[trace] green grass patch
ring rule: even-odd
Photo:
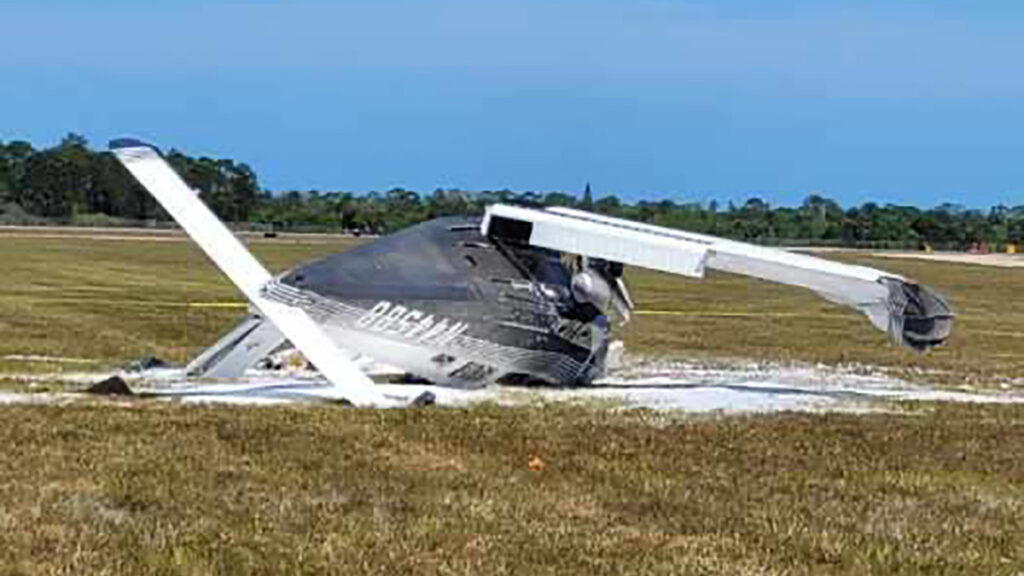
[[[1024,374],[1024,356],[1019,352],[1024,342],[1024,301],[1014,295],[1024,283],[1024,269],[1004,269],[972,265],[875,258],[844,253],[827,255],[840,261],[876,267],[913,278],[931,286],[948,298],[958,318],[948,345],[922,354],[889,344],[885,335],[873,328],[865,316],[822,300],[812,292],[734,275],[713,272],[703,281],[632,269],[627,278],[640,310],[665,311],[665,315],[639,315],[624,331],[627,350],[658,356],[673,356],[711,360],[732,359],[830,364],[860,364],[881,367],[911,380],[984,387],[1013,382]]]
[[[700,281],[635,269],[628,270],[628,280],[641,312],[624,330],[627,351],[647,355],[709,361],[744,360],[880,366],[912,380],[984,387],[1010,382],[1024,374],[1024,356],[1018,353],[1024,341],[1024,301],[1015,294],[1024,281],[1024,269],[1002,269],[972,265],[874,258],[848,254],[829,254],[830,258],[892,270],[929,284],[949,298],[959,318],[949,345],[924,355],[893,346],[861,315],[823,300],[808,291],[717,272]],[[7,372],[12,367],[2,357],[16,354],[95,359],[103,369],[151,355],[182,363],[218,339],[244,311],[239,309],[196,306],[211,303],[242,303],[241,295],[195,246],[181,238],[123,240],[83,237],[0,237],[0,256],[5,264],[5,280],[0,286],[0,370]],[[252,251],[276,273],[311,259],[347,249],[361,240],[318,236],[249,241]]]
[[[11,573],[197,573],[624,574],[1018,574],[1024,559],[1024,407],[932,406],[912,416],[783,415],[665,421],[652,412],[617,413],[578,407],[437,409],[377,411],[339,408],[202,408],[140,402],[126,406],[0,407],[4,421],[18,423],[0,428],[0,470],[0,564]]]
[[[784,414],[727,418],[563,405],[377,411],[327,407],[242,408],[185,406],[134,400],[96,401],[63,406],[3,406],[0,416],[0,573],[263,574],[293,573],[522,574],[1020,574],[1024,555],[1024,406],[899,405],[899,415]],[[641,309],[665,314],[639,315],[625,330],[628,351],[687,359],[855,363],[884,367],[916,378],[988,385],[1020,377],[1024,303],[1014,297],[1024,271],[839,255],[842,260],[872,265],[918,278],[949,296],[960,318],[950,346],[921,356],[891,347],[866,319],[796,289],[715,273],[702,283],[633,269],[628,278]],[[215,340],[242,313],[238,309],[194,307],[194,303],[241,301],[237,292],[192,244],[181,241],[0,237],[6,280],[0,284],[0,354],[95,360],[100,370],[153,354],[181,363]],[[354,240],[253,241],[252,250],[275,272],[352,245]],[[0,389],[22,386],[12,375],[88,368],[73,364],[0,359]]]
[[[5,281],[0,286],[0,359],[11,354],[94,359],[111,367],[151,355],[182,363],[216,340],[245,310],[234,308],[200,307],[195,304],[244,302],[235,288],[193,244],[184,241],[126,240],[79,238],[50,238],[0,237],[0,257],[5,263]],[[319,239],[306,243],[291,241],[250,243],[251,250],[273,271],[281,271],[302,262],[350,247],[355,241],[340,238],[330,242]]]

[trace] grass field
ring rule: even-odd
[[[4,237],[0,234],[0,257],[4,263],[4,281],[0,289],[0,358],[13,355],[97,360],[99,367],[113,367],[150,355],[181,363],[217,339],[244,311],[240,294],[195,246],[179,237],[142,238],[130,240],[74,237],[70,238]],[[271,270],[282,270],[297,263],[352,246],[352,239],[319,240],[312,242],[252,241],[250,247]],[[0,361],[0,371],[55,370],[68,365]],[[219,303],[234,305],[227,307],[207,306]]]
[[[494,408],[372,411],[336,408],[204,408],[139,403],[125,407],[10,407],[1,409],[0,436],[0,573],[221,574],[286,573],[399,574],[1019,574],[1024,564],[1024,409],[948,406],[922,410],[917,416],[786,415],[674,421],[648,412],[617,413],[577,408]]]
[[[443,408],[379,411],[317,406],[268,408],[204,407],[132,401],[0,408],[0,573],[208,574],[294,573],[525,574],[1024,574],[1024,406],[904,405],[896,415],[783,414],[736,417],[689,417],[679,414],[562,406]],[[948,295],[960,317],[950,346],[922,357],[891,348],[866,320],[799,291],[717,274],[701,284],[649,273],[630,273],[630,284],[644,313],[625,329],[628,350],[718,363],[738,360],[869,364],[925,380],[991,386],[1020,379],[1024,305],[1015,300],[1020,270],[840,256],[917,277]],[[241,310],[188,305],[239,301],[236,293],[189,243],[174,240],[0,237],[4,279],[0,286],[0,356],[40,356],[96,361],[88,370],[99,370],[152,354],[180,362],[217,337]],[[252,241],[252,250],[274,270],[351,245],[349,240],[309,242]],[[0,362],[4,374],[82,369],[82,365],[11,358]]]
[[[627,277],[641,312],[624,332],[628,352],[716,362],[739,359],[746,360],[839,364],[856,363],[882,367],[913,380],[984,387],[1016,384],[1024,370],[1024,300],[1016,296],[1024,282],[1024,268],[999,269],[973,265],[885,259],[842,254],[829,257],[888,269],[923,281],[949,297],[959,317],[949,345],[924,356],[893,346],[859,314],[831,304],[804,290],[714,272],[703,282],[632,269]],[[241,303],[239,294],[193,245],[180,239],[105,240],[79,236],[39,238],[24,234],[12,237],[0,236],[0,256],[5,280],[0,289],[0,374],[36,370],[74,369],[74,365],[1,360],[10,355],[56,357],[96,360],[99,368],[117,366],[150,354],[181,363],[211,343],[244,311],[231,307],[206,307],[212,303]],[[251,241],[251,248],[270,269],[279,271],[312,258],[347,248],[357,240],[319,237],[311,241]]]
[[[923,355],[887,344],[885,335],[874,329],[863,315],[828,303],[807,291],[727,274],[712,274],[707,280],[697,281],[642,271],[629,276],[639,309],[671,312],[641,317],[626,329],[626,348],[639,352],[712,359],[733,358],[773,361],[836,364],[854,363],[882,367],[907,379],[932,383],[983,387],[1024,386],[1024,300],[1018,296],[1024,283],[1024,268],[994,268],[977,265],[887,259],[843,253],[827,255],[836,260],[890,270],[929,285],[948,298],[958,318],[948,345]]]

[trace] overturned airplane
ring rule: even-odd
[[[696,278],[713,269],[806,288],[833,302],[860,310],[894,342],[921,351],[946,342],[954,317],[946,301],[927,288],[896,275],[873,269],[565,208],[539,209],[493,204],[482,218],[444,218],[428,222],[273,277],[244,247],[161,157],[159,149],[133,139],[111,141],[111,151],[250,300],[253,311],[232,331],[188,366],[192,373],[213,378],[236,377],[288,340],[355,405],[383,405],[389,403],[353,360],[358,355],[400,368],[439,386],[478,388],[493,384],[584,385],[603,374],[609,349],[611,321],[628,320],[634,305],[622,277],[627,264]]]

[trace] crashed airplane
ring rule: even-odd
[[[249,299],[252,311],[229,333],[187,367],[191,374],[213,378],[237,377],[272,352],[290,341],[347,400],[358,405],[395,405],[354,362],[358,355],[403,369],[438,386],[472,389],[498,384],[586,385],[605,372],[612,321],[628,321],[634,305],[623,279],[624,266],[635,266],[696,278],[713,269],[810,289],[829,301],[857,309],[894,342],[921,351],[946,342],[954,319],[949,305],[933,291],[910,280],[880,270],[564,208],[539,209],[505,205],[490,205],[483,217],[437,219],[294,269],[275,278],[256,260],[165,161],[157,148],[134,139],[111,141],[110,150]]]

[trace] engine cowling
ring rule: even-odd
[[[606,314],[613,298],[613,290],[609,283],[598,273],[593,270],[584,270],[573,275],[571,285],[572,296],[577,302],[591,304]]]

